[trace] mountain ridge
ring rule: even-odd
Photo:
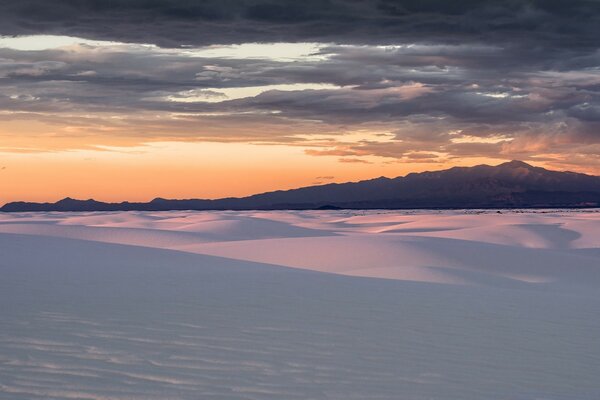
[[[454,167],[444,170],[413,173],[394,178],[380,177],[356,182],[334,183],[261,193],[243,197],[230,197],[212,200],[204,199],[168,199],[157,197],[148,202],[133,202],[109,203],[97,201],[93,199],[79,200],[67,197],[54,203],[17,202],[6,203],[0,210],[4,212],[49,211],[156,211],[179,210],[266,210],[289,209],[328,209],[343,208],[354,209],[479,208],[533,208],[556,207],[594,207],[600,205],[600,177],[568,171],[556,171],[530,165],[522,161],[514,160],[494,166],[483,164],[470,167]]]

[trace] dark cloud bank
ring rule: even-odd
[[[377,1],[343,0],[266,1],[246,0],[180,0],[176,1],[146,0],[20,0],[0,2],[0,29],[2,34],[15,35],[46,33],[79,36],[88,38],[160,44],[166,46],[225,44],[248,42],[299,41],[319,41],[356,44],[363,43],[391,44],[401,41],[461,42],[467,40],[502,42],[529,41],[552,47],[591,48],[597,45],[600,5],[595,0],[464,0],[458,1],[436,0],[381,0]]]

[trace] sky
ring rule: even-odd
[[[178,0],[6,0],[0,4],[0,201],[55,201],[66,196],[111,201],[147,201],[153,198],[211,198],[247,195],[265,191],[434,170],[517,159],[548,168],[600,174],[600,1],[593,0],[304,0]]]

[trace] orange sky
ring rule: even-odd
[[[92,198],[105,201],[147,201],[155,197],[178,198],[212,198],[247,195],[265,191],[291,188],[321,183],[338,182],[367,179],[383,175],[393,177],[413,171],[444,168],[449,165],[429,164],[407,164],[373,158],[372,163],[342,162],[335,156],[307,156],[302,147],[275,145],[256,145],[237,143],[203,143],[159,142],[137,147],[109,148],[104,151],[78,150],[47,152],[3,153],[0,174],[0,184],[3,189],[0,195],[0,203],[18,200],[37,201],[54,201],[68,196],[81,199]],[[475,163],[486,160],[470,160]]]

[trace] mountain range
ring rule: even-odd
[[[157,198],[149,202],[132,202],[112,203],[66,198],[53,203],[14,202],[5,204],[0,210],[5,212],[48,211],[134,211],[199,210],[265,210],[288,209],[413,209],[424,208],[435,209],[464,208],[533,208],[556,207],[594,207],[600,205],[600,176],[593,176],[579,173],[555,171],[533,166],[521,161],[511,161],[496,166],[482,165],[471,167],[457,167],[433,172],[411,173],[403,177],[391,178],[382,177],[358,182],[334,183],[282,191],[274,191],[240,198],[204,199],[192,199],[178,200]]]

